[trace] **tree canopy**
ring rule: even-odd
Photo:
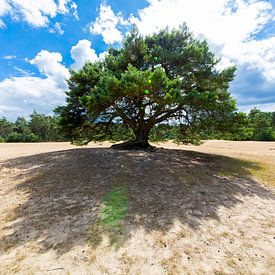
[[[121,48],[117,49],[111,48],[103,61],[92,63],[87,63],[78,71],[72,71],[68,81],[67,104],[56,109],[56,113],[60,115],[60,122],[67,137],[75,142],[84,144],[90,141],[105,139],[112,136],[113,130],[119,125],[123,125],[131,132],[132,139],[117,148],[149,148],[148,138],[151,130],[155,125],[166,123],[177,125],[176,140],[183,142],[197,143],[201,137],[200,133],[209,128],[225,132],[233,131],[237,129],[236,125],[242,121],[243,115],[236,112],[236,103],[228,91],[230,82],[233,80],[236,68],[230,67],[219,71],[216,66],[219,61],[210,50],[207,41],[196,39],[184,24],[178,29],[170,30],[166,29],[151,35],[143,36],[135,29],[125,38]]]
[[[23,117],[18,117],[14,122],[10,122],[4,117],[0,119],[0,142],[34,142],[57,141],[63,141],[65,140],[62,134],[60,127],[58,123],[58,118],[53,116],[47,116],[43,114],[40,114],[34,111],[30,116],[29,120]]]
[[[275,112],[263,112],[255,108],[253,108],[250,112],[248,116],[249,120],[249,127],[251,135],[251,139],[256,140],[263,141],[263,140],[267,141],[271,141],[275,140]]]

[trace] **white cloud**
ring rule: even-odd
[[[58,33],[59,35],[63,35],[64,33],[64,31],[61,26],[60,23],[56,22],[53,27],[54,28],[50,28],[49,32],[52,33]]]
[[[29,0],[23,0],[25,1],[17,0],[12,0],[12,4],[13,8],[12,13],[14,18],[18,18],[19,20],[19,16],[23,18],[23,20],[30,24],[31,25],[38,27],[43,27],[47,26],[49,21],[49,17],[54,18],[57,13],[57,7],[54,1],[52,0],[39,1]]]
[[[98,60],[98,57],[94,49],[91,48],[91,42],[85,39],[78,41],[78,43],[74,46],[72,47],[70,52],[71,54],[72,59],[76,62],[71,66],[73,70],[77,70],[81,68],[87,60],[88,61],[94,62]]]
[[[30,60],[30,63],[36,65],[41,73],[45,75],[46,77],[51,79],[55,81],[55,83],[60,87],[66,88],[66,84],[65,80],[69,78],[70,74],[68,70],[65,66],[61,64],[62,60],[62,57],[60,53],[56,52],[49,52],[45,50],[42,50],[42,51],[38,53],[36,57],[34,59]]]
[[[45,75],[45,78],[29,76],[15,77],[5,78],[0,84],[0,93],[1,97],[0,110],[0,116],[4,115],[8,118],[13,119],[20,115],[27,116],[35,110],[48,113],[56,106],[64,103],[65,95],[64,91],[67,87],[66,80],[70,75],[68,70],[65,66],[61,64],[62,60],[61,54],[57,52],[50,52],[43,50],[37,54],[35,58],[29,61],[33,65],[37,66],[41,74]],[[21,69],[17,68],[17,71]]]
[[[14,55],[8,55],[1,57],[4,59],[11,60],[16,58],[16,56]]]
[[[7,112],[8,113],[14,112],[19,114],[24,112],[25,111],[21,108],[12,106],[2,105],[0,105],[0,117],[6,116]],[[1,90],[1,86],[0,88]]]
[[[102,61],[107,57],[109,53],[107,52],[109,51],[105,51],[99,54],[99,60]]]
[[[32,73],[26,70],[20,68],[16,66],[14,66],[14,70],[20,74],[22,76],[30,76],[34,73]]]
[[[19,0],[0,0],[0,23],[0,27],[5,25],[1,17],[2,17],[8,14],[15,20],[19,21],[22,20],[35,27],[46,27],[49,23],[49,19],[57,16],[57,14],[64,14],[69,13],[71,10],[77,18],[77,5],[71,0],[59,0],[57,4],[54,0],[23,0],[25,1]]]
[[[265,104],[257,104],[245,106],[242,106],[238,109],[243,112],[249,113],[251,109],[256,108],[262,110],[260,111],[269,112],[275,112],[275,103],[269,103]]]
[[[67,88],[67,84],[65,80],[69,78],[70,74],[67,68],[62,63],[62,58],[61,53],[42,50],[31,60],[25,59],[29,63],[36,66],[41,74],[46,77],[35,77],[26,71],[14,66],[15,70],[23,76],[17,77],[9,77],[0,82],[0,117],[5,116],[9,119],[15,120],[17,116],[28,116],[35,110],[48,114],[52,112],[52,109],[58,105],[64,104],[65,98],[65,94],[64,92]],[[103,52],[98,57],[95,52],[91,47],[91,42],[87,40],[80,40],[76,45],[72,47],[71,52],[72,57],[75,61],[73,68],[78,70],[87,60],[92,62],[104,59],[107,53]]]
[[[207,38],[211,46],[218,56],[222,57],[223,64],[219,65],[222,67],[228,64],[236,63],[240,65],[246,64],[249,67],[261,70],[267,81],[271,82],[275,81],[275,72],[274,65],[275,56],[274,37],[258,40],[254,36],[261,31],[267,23],[275,20],[274,11],[272,11],[272,5],[268,1],[258,0],[249,1],[241,0],[174,0],[149,0],[149,6],[139,11],[139,16],[130,18],[131,23],[136,24],[142,34],[147,34],[152,33],[167,26],[171,28],[177,27],[185,21],[192,32],[196,35],[203,36]]]
[[[44,79],[37,77],[12,77],[6,79],[0,83],[0,93],[5,92],[5,97],[9,92],[13,98],[16,94],[18,100],[18,97],[24,97],[28,98],[29,96],[37,98],[41,98],[42,96],[43,95],[51,93],[55,93],[60,91],[60,89],[57,84],[53,79],[49,78]]]
[[[3,21],[2,19],[1,21],[1,17],[7,14],[7,12],[8,14],[11,8],[7,1],[5,0],[0,0],[0,28],[4,28],[6,26],[4,22]]]
[[[270,17],[267,11],[271,9],[271,5],[265,1],[251,1],[249,2],[241,0],[210,0],[206,1],[200,0],[151,0],[149,7],[139,11],[139,18],[132,17],[131,22],[136,23],[140,31],[145,34],[151,33],[166,26],[173,27],[177,27],[185,21],[193,32],[204,35],[209,39],[217,44],[223,44],[232,40],[241,42],[261,27]]]
[[[75,8],[76,10],[77,6],[73,1],[69,0],[58,0],[58,11],[61,13],[66,14],[64,13],[69,13],[69,9],[73,7],[74,10]],[[70,7],[67,6],[71,5],[70,6]]]
[[[240,43],[237,48],[233,49],[229,49],[226,44],[222,51],[227,52],[227,56],[230,57],[240,64],[246,64],[248,67],[248,69],[256,69],[261,70],[263,75],[266,79],[267,85],[275,84],[275,37],[264,39],[259,41],[253,40],[244,43]]]
[[[72,47],[70,52],[72,59],[76,62],[74,63],[73,63],[71,67],[73,70],[77,70],[81,68],[85,63],[87,61],[94,62],[99,60],[103,60],[107,54],[107,52],[100,53],[98,57],[95,51],[95,50],[91,48],[91,42],[88,40],[84,39],[79,41],[76,45]]]
[[[35,110],[45,113],[51,113],[53,108],[59,105],[64,103],[65,96],[64,91],[52,78],[47,78],[43,79],[38,77],[12,77],[6,79],[0,83],[0,93],[1,97],[0,110],[0,116],[5,116],[9,119],[13,120],[19,116],[23,116],[27,117]]]
[[[77,11],[77,4],[72,0],[58,0],[58,12],[62,14],[66,14],[72,12],[73,16],[77,19],[79,19]]]
[[[122,16],[121,13],[115,14],[110,5],[106,5],[102,4],[100,6],[100,12],[98,17],[96,18],[95,22],[92,23],[90,27],[90,32],[93,34],[97,34],[102,35],[104,42],[108,44],[112,44],[115,42],[121,42],[123,38],[123,36],[121,32],[118,28],[118,27],[129,24],[128,23],[128,21],[125,21]]]

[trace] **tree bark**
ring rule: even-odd
[[[149,150],[155,148],[149,144],[149,135],[150,129],[146,128],[142,127],[144,128],[136,129],[134,130],[135,138],[136,139],[132,140],[122,143],[113,145],[112,146],[113,149],[126,150]]]

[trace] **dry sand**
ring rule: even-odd
[[[263,142],[206,141],[202,146],[177,146],[173,143],[157,144],[164,149],[159,149],[155,152],[129,151],[116,151],[108,148],[111,143],[95,144],[80,148],[66,143],[0,144],[0,274],[195,274],[275,274],[275,214],[275,202],[274,187],[254,175],[251,171],[262,171],[261,163],[267,165],[275,170],[275,143]],[[110,243],[111,235],[109,231],[103,231],[98,242],[91,242],[98,233],[94,229],[99,219],[104,197],[114,187],[123,187],[128,199],[127,215],[123,221],[123,229],[117,232],[122,235],[114,242]],[[275,181],[270,171],[269,181]],[[238,162],[231,157],[243,159]]]

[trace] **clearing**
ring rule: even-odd
[[[274,192],[275,180],[275,142],[250,142],[208,141],[200,146],[178,146],[170,142],[159,144],[156,152],[111,150],[110,143],[92,144],[86,147],[77,147],[64,143],[0,144],[0,274],[202,274],[275,274],[275,196]]]

